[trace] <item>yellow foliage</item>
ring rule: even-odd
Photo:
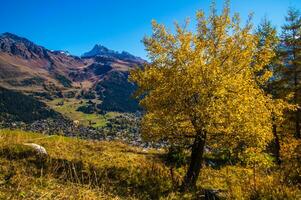
[[[197,13],[197,32],[187,31],[188,21],[183,28],[177,24],[175,34],[168,31],[164,26],[153,21],[153,35],[145,38],[144,42],[151,64],[146,64],[143,69],[136,69],[131,72],[130,79],[138,85],[137,97],[142,97],[140,104],[147,110],[143,118],[141,131],[148,139],[163,139],[173,142],[181,141],[186,138],[193,138],[200,132],[207,132],[207,144],[212,146],[233,149],[241,147],[257,147],[257,152],[261,152],[272,139],[272,114],[275,113],[281,117],[284,106],[283,102],[279,101],[275,103],[270,96],[266,94],[260,86],[273,75],[267,69],[261,77],[257,75],[270,61],[274,54],[271,42],[267,38],[262,45],[258,47],[259,37],[252,33],[252,26],[249,20],[245,26],[241,28],[238,14],[231,18],[229,14],[229,9],[227,5],[220,16],[213,12],[207,19],[202,11]]]

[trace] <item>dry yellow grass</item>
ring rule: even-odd
[[[162,163],[158,156],[160,152],[153,150],[146,152],[142,148],[131,147],[119,142],[106,142],[86,141],[74,138],[69,138],[58,136],[45,136],[40,134],[18,131],[0,130],[0,183],[0,199],[86,199],[149,199],[158,198],[166,191],[170,190],[171,184],[169,176],[169,170]],[[49,154],[49,158],[41,164],[37,159],[24,153],[28,150],[21,145],[24,143],[36,143],[44,147]],[[5,182],[5,177],[9,176],[13,174],[9,180]]]
[[[197,192],[181,194],[176,191],[171,178],[170,169],[163,163],[162,156],[165,152],[153,149],[147,150],[136,147],[132,147],[117,141],[108,142],[104,141],[90,141],[59,136],[51,136],[14,130],[0,130],[0,199],[90,199],[193,199],[202,197],[202,189],[219,190],[219,196],[225,199],[301,199],[300,188],[296,185],[285,185],[280,171],[270,172],[257,168],[255,180],[252,168],[247,168],[240,166],[221,166],[218,170],[207,166],[203,168],[197,186]],[[47,159],[36,156],[24,143],[35,143],[45,147],[49,155]],[[174,170],[176,180],[181,181],[186,170],[185,166]]]

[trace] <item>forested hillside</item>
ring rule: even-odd
[[[48,108],[46,104],[41,102],[30,96],[22,94],[23,93],[11,91],[0,87],[0,117],[1,121],[8,123],[19,122],[23,122],[28,123],[49,118],[56,119],[63,119],[63,115],[49,108]]]

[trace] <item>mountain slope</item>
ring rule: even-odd
[[[0,87],[0,121],[7,123],[9,122],[20,121],[24,122],[29,123],[39,120],[50,118],[55,119],[62,119],[63,117],[62,115],[47,107],[45,103],[41,102],[30,96],[25,95],[21,93],[8,90]]]
[[[138,102],[137,100],[132,98],[132,93],[136,90],[136,86],[132,83],[128,82],[128,72],[111,71],[108,76],[98,83],[95,90],[96,90],[97,94],[101,97],[102,102],[103,103],[98,106],[102,110],[112,111],[125,112],[134,112],[138,110],[139,110]]]
[[[5,88],[30,94],[43,100],[70,96],[80,98],[86,98],[86,94],[92,94],[93,98],[103,101],[97,107],[105,111],[134,112],[138,110],[138,103],[131,96],[136,87],[127,81],[129,70],[135,67],[142,66],[145,61],[126,52],[119,52],[111,50],[101,45],[95,45],[91,51],[84,53],[82,57],[73,56],[63,51],[51,51],[26,39],[10,33],[5,33],[0,36],[0,86]]]
[[[1,74],[0,86],[4,86],[10,88],[21,91],[32,92],[40,91],[45,92],[49,92],[49,88],[54,88],[59,90],[63,90],[70,87],[72,80],[70,80],[68,76],[70,72],[79,70],[80,68],[85,66],[84,61],[77,57],[67,55],[63,52],[51,51],[28,40],[10,33],[5,33],[0,36],[0,73]]]

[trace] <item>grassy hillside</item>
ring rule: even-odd
[[[90,199],[157,199],[171,188],[171,182],[169,178],[169,170],[162,163],[158,157],[161,153],[157,151],[148,151],[146,152],[139,148],[134,148],[118,142],[97,142],[80,140],[57,136],[48,137],[43,135],[18,131],[0,130],[0,199]],[[23,145],[24,142],[32,142],[40,144],[48,151],[49,157],[42,167],[35,158],[30,156],[30,150]]]
[[[35,133],[7,130],[0,130],[0,199],[127,199],[202,199],[204,192],[216,191],[221,199],[297,199],[301,197],[300,191],[297,186],[280,184],[284,181],[276,174],[272,174],[264,170],[257,169],[255,177],[253,170],[239,166],[225,166],[213,167],[207,166],[202,169],[201,179],[198,183],[196,193],[179,194],[174,188],[182,179],[186,169],[185,165],[171,171],[166,162],[166,158],[163,150],[143,149],[129,146],[119,142],[89,141],[59,136],[47,136]],[[40,157],[30,148],[23,143],[34,143],[44,146],[48,153],[49,157]]]
[[[94,128],[106,126],[107,120],[114,117],[118,115],[118,113],[112,112],[110,112],[104,115],[93,113],[89,114],[78,111],[78,108],[82,106],[86,106],[87,104],[87,100],[78,99],[74,98],[63,99],[58,98],[51,101],[47,102],[48,105],[58,112],[74,120],[78,120],[79,121],[81,125],[87,126],[91,124]],[[96,101],[98,100],[94,100],[92,101]]]

